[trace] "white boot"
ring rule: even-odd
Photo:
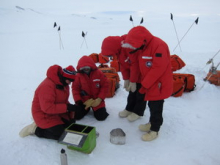
[[[127,119],[131,122],[132,122],[140,118],[141,116],[138,115],[134,113],[131,113],[131,114],[127,116]]]
[[[28,125],[22,129],[19,133],[20,137],[25,137],[29,135],[33,135],[34,134],[37,127],[36,123],[34,121],[32,124]]]
[[[142,136],[142,140],[145,141],[151,141],[157,138],[158,136],[158,132],[153,131],[149,131],[149,132],[143,135]]]
[[[124,111],[119,112],[119,116],[122,118],[124,118],[131,114],[132,112],[126,110],[122,110]]]
[[[151,123],[146,123],[148,124],[143,124],[139,125],[139,130],[145,132],[146,132],[150,131],[151,125]]]

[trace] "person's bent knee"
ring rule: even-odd
[[[94,112],[94,117],[99,121],[104,121],[109,115],[106,111],[106,110],[104,107],[99,109],[95,111]]]

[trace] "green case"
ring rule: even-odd
[[[96,146],[96,128],[91,126],[84,125],[73,123],[67,128],[66,128],[64,132],[61,136],[58,141],[59,143],[67,145],[67,148],[72,150],[76,150],[87,154],[91,153]]]

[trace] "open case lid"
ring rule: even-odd
[[[75,132],[67,131],[68,130],[64,131],[60,138],[59,138],[58,142],[64,144],[68,145],[69,146],[74,146],[79,148],[83,148],[82,147],[87,137],[87,135],[83,134],[79,134]]]

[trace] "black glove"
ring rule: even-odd
[[[77,108],[76,105],[71,104],[67,104],[67,111],[70,112],[75,112]]]
[[[82,100],[79,100],[75,102],[77,106],[83,106],[83,104]]]

